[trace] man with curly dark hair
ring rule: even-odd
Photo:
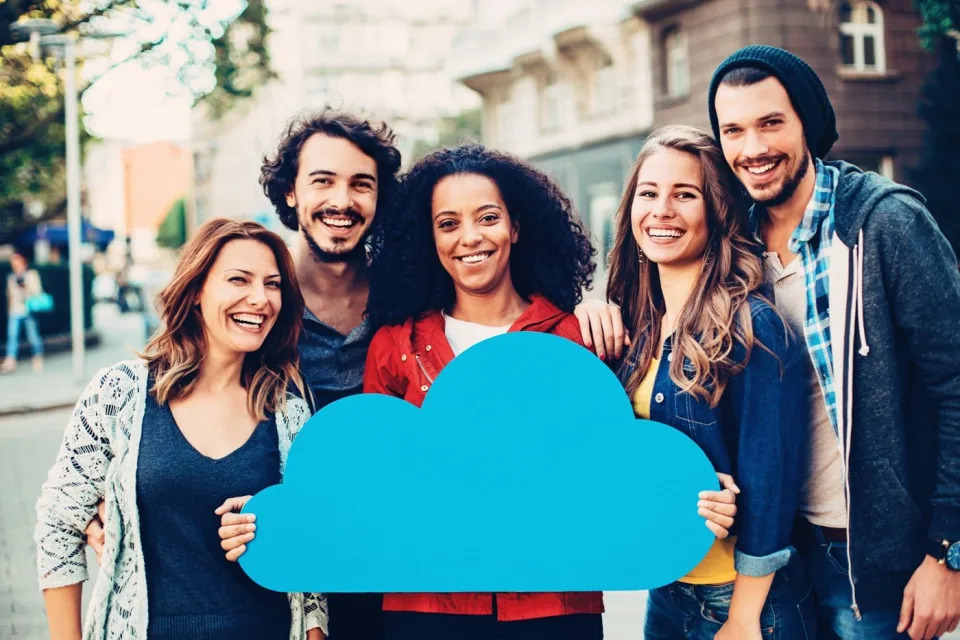
[[[402,158],[395,145],[396,137],[387,125],[328,108],[307,118],[295,120],[282,134],[276,154],[263,160],[260,182],[285,227],[300,232],[294,248],[296,272],[306,305],[299,345],[303,373],[319,409],[337,399],[361,392],[364,364],[372,333],[364,317],[368,292],[368,238],[392,199]],[[331,636],[344,640],[377,640],[381,635],[381,594],[329,594],[328,601]]]

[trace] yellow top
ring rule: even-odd
[[[723,540],[716,539],[708,552],[697,566],[679,581],[687,584],[706,585],[722,584],[735,580],[736,574],[734,561],[735,537],[729,537]],[[655,358],[651,362],[650,366],[633,396],[632,402],[635,413],[640,418],[649,419],[651,398],[660,360]]]

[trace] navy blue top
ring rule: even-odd
[[[306,381],[314,395],[317,410],[343,397],[362,393],[364,368],[367,353],[373,333],[366,319],[346,336],[318,319],[309,309],[305,309],[298,347],[301,357],[301,369]]]
[[[238,563],[226,561],[218,536],[219,518],[213,511],[228,497],[250,495],[281,481],[278,436],[272,417],[258,424],[247,442],[223,458],[213,460],[197,451],[184,437],[168,406],[160,406],[149,393],[143,419],[136,488],[148,597],[148,638],[187,640],[230,638],[287,638],[290,631],[290,612],[286,594],[262,589],[245,575]]]

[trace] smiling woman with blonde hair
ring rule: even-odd
[[[205,638],[322,638],[326,625],[325,599],[319,594],[276,594],[253,583],[236,564],[224,561],[215,527],[216,510],[227,496],[251,494],[279,482],[291,440],[310,415],[307,404],[288,389],[305,389],[298,368],[297,347],[303,304],[290,256],[281,238],[255,223],[220,219],[207,222],[184,249],[172,280],[157,298],[164,327],[153,337],[141,359],[116,364],[97,373],[78,402],[37,505],[38,566],[52,638],[81,638],[80,593],[86,576],[83,532],[101,505],[105,533],[100,570],[81,636],[90,639],[125,637],[187,640]]]
[[[708,134],[692,127],[670,126],[653,133],[646,141],[633,168],[619,208],[608,279],[608,298],[620,306],[633,343],[619,373],[639,417],[667,424],[683,432],[702,448],[718,472],[734,475],[739,488],[736,536],[717,541],[700,564],[679,581],[650,591],[644,633],[647,640],[758,640],[762,637],[805,640],[812,608],[809,585],[797,569],[790,537],[801,480],[801,453],[805,444],[807,379],[803,374],[804,353],[775,310],[759,293],[764,277],[757,244],[751,239],[737,185],[727,170],[720,149]]]

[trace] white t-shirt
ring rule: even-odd
[[[485,339],[507,333],[511,325],[499,327],[488,326],[456,319],[443,312],[445,327],[445,335],[455,356],[459,355],[463,351]]]

